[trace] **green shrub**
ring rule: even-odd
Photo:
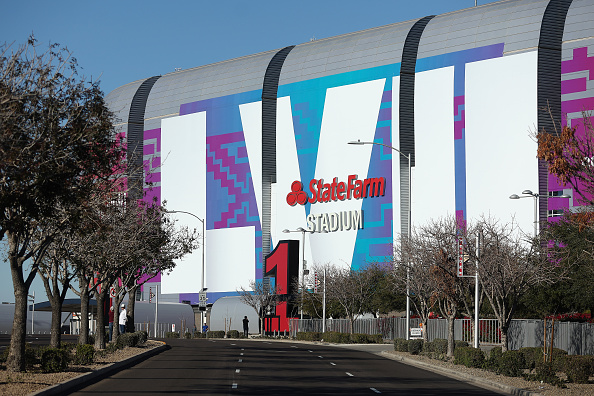
[[[360,344],[379,343],[383,343],[383,338],[381,334],[373,335],[358,333],[356,333],[351,335],[351,342],[353,343]]]
[[[239,336],[240,334],[238,330],[229,330],[227,333],[227,337],[230,338],[239,338]]]
[[[499,361],[498,373],[510,377],[520,377],[523,373],[524,368],[526,368],[526,363],[523,355],[521,352],[514,350],[509,350],[502,353],[501,357]]]
[[[75,351],[78,345],[79,344],[75,343],[62,342],[60,348],[68,351],[71,352]]]
[[[43,372],[48,373],[54,373],[63,371],[67,368],[68,364],[69,352],[65,350],[57,348],[46,348],[41,357],[41,368]]]
[[[180,336],[179,332],[166,332],[165,334],[165,338],[179,338]]]
[[[76,347],[76,351],[74,357],[74,362],[77,364],[89,364],[94,361],[95,353],[95,349],[93,345],[83,344],[78,344]]]
[[[137,333],[125,333],[119,335],[116,342],[118,346],[118,348],[130,347],[134,347],[138,345],[138,341],[139,337]]]
[[[318,332],[298,332],[296,336],[297,341],[298,340],[305,341],[320,341],[322,338],[322,333]]]
[[[409,340],[408,345],[408,352],[413,355],[418,355],[423,349],[423,340],[419,339],[412,339],[414,340]]]
[[[588,383],[589,378],[594,372],[594,356],[589,356],[576,355],[572,356],[567,356],[565,359],[564,370],[563,370],[566,374],[569,382],[579,383],[583,384]]]
[[[206,333],[198,332],[197,331],[193,333],[193,338],[197,339],[198,338],[206,338]]]
[[[454,363],[463,365],[467,367],[476,368],[483,368],[485,364],[485,358],[484,354],[481,350],[477,348],[467,347],[460,347],[454,349]]]
[[[464,347],[468,347],[470,346],[468,342],[459,340],[455,340],[454,343],[454,349]]]
[[[185,332],[184,335],[184,339],[191,339],[192,337],[192,333],[190,332]]]
[[[396,338],[394,341],[394,349],[395,351],[404,352],[408,352],[408,342],[406,339],[402,338]]]
[[[518,349],[523,356],[526,364],[526,368],[531,370],[535,368],[537,363],[544,361],[543,352],[543,348],[535,347],[526,347]]]
[[[25,343],[25,352],[24,356],[25,360],[25,365],[27,369],[31,368],[40,362],[40,357],[44,350],[49,347],[41,348],[33,348],[30,343]],[[5,363],[8,358],[10,348],[6,347],[0,355],[0,362]]]
[[[496,346],[490,350],[486,359],[484,367],[489,370],[494,372],[499,373],[499,368],[501,364],[502,354],[503,354],[501,346]]]
[[[443,355],[447,354],[448,344],[448,340],[446,339],[434,339],[431,343],[431,352],[432,352],[439,355]]]
[[[118,344],[113,342],[106,344],[106,346],[105,351],[108,353],[113,353],[119,349]]]
[[[541,381],[557,386],[561,387],[565,387],[562,380],[556,375],[556,371],[554,367],[553,363],[549,362],[537,361],[535,369],[536,369],[536,373],[534,376],[530,376],[530,379]]]
[[[346,344],[351,343],[350,333],[330,332],[326,332],[323,336],[324,341],[331,343],[341,343]]]
[[[138,331],[134,333],[137,334],[138,340],[138,345],[141,345],[147,342],[148,338],[148,332],[146,331]]]
[[[207,336],[207,338],[224,338],[225,336],[225,332],[221,330],[217,331],[208,331]]]

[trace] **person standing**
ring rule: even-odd
[[[127,313],[125,308],[125,304],[122,303],[121,306],[121,311],[119,316],[119,320],[120,334],[124,334],[126,329],[126,327]]]
[[[114,313],[114,309],[113,304],[110,308],[108,316],[109,328],[109,342],[113,341],[112,340],[113,331]]]
[[[244,335],[247,339],[249,332],[249,321],[247,317],[248,316],[244,316],[243,323],[243,327]]]

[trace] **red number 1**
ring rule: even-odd
[[[277,304],[274,314],[268,316],[265,320],[265,332],[270,333],[277,331],[289,331],[289,314],[291,310],[292,304],[289,304],[289,299],[293,292],[293,285],[295,280],[298,279],[299,261],[299,241],[293,240],[285,240],[279,242],[276,247],[270,254],[265,257],[265,276],[275,278],[275,283],[278,295],[281,295],[281,302]]]

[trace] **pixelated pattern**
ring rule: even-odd
[[[562,61],[561,68],[561,88],[562,98],[561,109],[564,126],[569,124],[572,127],[576,127],[576,136],[583,136],[585,133],[584,121],[582,112],[591,112],[594,108],[594,98],[592,90],[588,91],[588,81],[591,86],[594,79],[594,56],[588,56],[588,47],[573,48],[573,55],[572,59]],[[548,209],[552,210],[565,209],[571,206],[579,206],[581,197],[573,191],[569,194],[575,199],[548,199]],[[571,187],[563,185],[554,175],[549,175],[548,180],[548,188],[551,192],[571,189]],[[591,123],[594,121],[594,117],[588,117]]]
[[[358,230],[351,268],[356,270],[371,261],[376,261],[393,254],[393,218],[392,187],[393,180],[391,163],[394,158],[399,159],[399,154],[388,147],[373,145],[367,177],[386,176],[385,196],[371,197],[362,201],[362,209],[365,214],[365,228]],[[386,78],[386,83],[382,97],[375,131],[374,142],[386,144],[392,147],[391,136],[392,112],[392,78]]]

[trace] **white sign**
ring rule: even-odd
[[[423,335],[423,329],[421,328],[410,328],[410,333],[411,337],[422,337]]]

